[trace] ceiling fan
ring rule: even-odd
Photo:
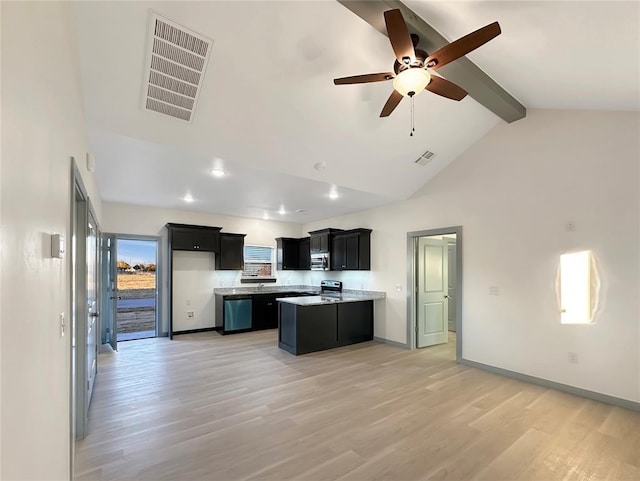
[[[334,79],[334,85],[354,84],[393,80],[393,90],[381,112],[380,117],[385,117],[389,116],[405,96],[412,97],[420,93],[425,89],[444,97],[458,101],[463,99],[468,94],[465,90],[457,85],[443,78],[430,73],[478,48],[501,33],[499,23],[495,22],[479,29],[446,45],[429,56],[424,50],[415,48],[420,38],[414,34],[410,35],[406,24],[399,9],[395,9],[384,12],[385,23],[390,42],[396,56],[393,72],[387,72],[352,76]]]

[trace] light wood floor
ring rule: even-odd
[[[90,413],[89,436],[78,444],[76,455],[76,480],[224,481],[241,480],[363,480],[520,480],[553,481],[640,480],[640,414],[455,364],[453,343],[413,352],[374,342],[297,357],[276,348],[276,331],[265,331],[223,337],[213,333],[178,336],[175,340],[151,339],[121,343],[119,353],[102,355]]]

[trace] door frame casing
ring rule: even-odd
[[[417,246],[418,238],[451,234],[456,234],[456,297],[455,301],[456,309],[456,361],[460,362],[462,358],[462,252],[462,226],[452,226],[454,227],[441,228],[409,232],[407,234],[407,310],[407,345],[410,350],[416,349],[416,331],[417,311],[416,307],[417,299],[417,269],[418,265]]]
[[[447,245],[447,257],[449,253],[449,248],[450,248],[452,244],[455,250],[456,258],[457,256],[457,239],[453,239],[448,237],[444,237],[444,239]],[[454,299],[457,299],[457,294],[455,290],[457,286],[454,286]],[[447,318],[447,327],[449,327],[449,323]],[[454,319],[454,324],[455,322],[458,319]]]

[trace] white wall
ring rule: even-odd
[[[214,254],[202,252],[175,251],[173,259],[173,332],[213,327],[216,327],[215,308],[213,289],[219,285],[214,265]],[[186,311],[194,311],[194,318],[187,318]]]
[[[275,237],[301,237],[306,235],[298,224],[178,210],[157,208],[105,202],[103,206],[103,231],[111,233],[162,236],[162,243],[164,247],[163,263],[167,265],[166,245],[168,240],[165,226],[168,222],[221,227],[223,232],[246,234],[245,244],[250,245],[276,246]],[[174,256],[174,286],[174,330],[189,330],[215,326],[213,295],[213,288],[240,286],[241,271],[213,271],[214,254],[201,252],[197,253],[177,252]],[[276,285],[295,285],[306,282],[305,273],[292,271],[275,271]],[[163,285],[164,305],[164,312],[168,312],[168,294],[165,281]],[[186,320],[186,310],[195,310],[196,318],[192,320]],[[161,331],[166,332],[169,319],[165,318],[161,320]]]
[[[70,255],[63,260],[50,258],[50,233],[64,233],[70,246],[70,156],[78,158],[80,171],[99,220],[101,208],[95,180],[85,169],[84,159],[87,150],[72,5],[67,3],[2,2],[1,44],[2,54],[1,76],[2,82],[1,204],[0,285],[1,308],[1,448],[2,468],[0,478],[8,480],[69,480],[70,476],[70,336],[60,337],[59,315],[64,312],[70,323]]]
[[[527,118],[512,124],[503,124],[495,128],[410,200],[385,207],[303,226],[305,231],[325,227],[345,228],[362,227],[372,229],[372,270],[365,279],[360,272],[336,274],[347,284],[351,282],[387,292],[385,314],[376,318],[375,335],[399,342],[406,342],[407,232],[463,225],[463,358],[626,399],[640,401],[639,252],[640,207],[639,202],[640,125],[638,112],[529,111]],[[593,325],[561,325],[555,294],[555,281],[561,252],[591,248],[597,260],[602,282],[600,308]],[[568,364],[567,352],[578,352],[579,364]],[[489,285],[500,287],[500,296],[488,296]],[[565,230],[567,220],[576,223],[575,232]],[[401,292],[396,292],[396,283],[402,286]]]

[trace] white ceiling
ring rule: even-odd
[[[469,97],[458,103],[425,92],[415,98],[416,135],[409,138],[410,104],[406,99],[388,119],[377,117],[392,88],[390,83],[334,87],[333,77],[390,70],[394,59],[388,39],[334,0],[313,2],[80,2],[76,3],[83,89],[91,149],[97,160],[98,183],[104,200],[257,217],[284,206],[286,210],[309,209],[308,214],[273,215],[282,221],[307,222],[373,207],[409,197],[502,120]],[[638,2],[433,2],[410,1],[406,4],[451,41],[497,19],[504,33],[468,56],[528,108],[615,109],[640,110],[640,43],[638,37]],[[149,16],[152,9],[172,20],[215,41],[193,122],[188,124],[141,109],[141,99]],[[231,175],[216,180],[206,173],[210,165],[222,161]],[[427,167],[418,167],[412,162],[427,149],[437,154]],[[336,185],[342,197],[333,201],[326,197],[331,185]],[[187,206],[181,198],[189,192],[196,200]],[[318,172],[313,165],[325,161],[327,168]]]

